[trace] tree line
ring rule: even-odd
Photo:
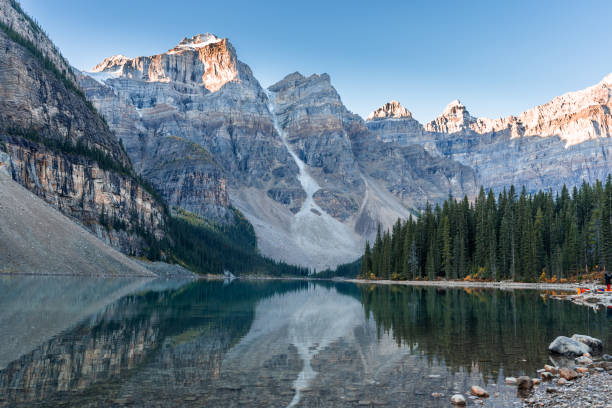
[[[612,267],[612,179],[609,175],[604,186],[599,180],[592,184],[583,183],[580,187],[574,187],[571,194],[565,185],[559,193],[541,191],[529,195],[525,188],[517,195],[514,185],[495,196],[494,191],[481,188],[477,198],[471,203],[466,196],[461,200],[450,197],[441,205],[432,206],[428,204],[417,219],[398,220],[390,231],[381,232],[380,227],[373,245],[366,243],[359,276],[365,279],[460,279],[471,278],[493,280],[518,280],[523,281],[579,279],[590,273]]]

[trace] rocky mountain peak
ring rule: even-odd
[[[250,80],[252,76],[250,69],[244,64],[238,61],[235,50],[229,41],[225,38],[221,38],[209,33],[205,33],[182,39],[178,45],[165,53],[146,57],[129,58],[123,55],[116,55],[105,59],[86,74],[103,84],[108,85],[107,81],[119,78],[127,78],[149,82],[158,82],[167,83],[176,82],[195,87],[202,87],[211,92],[216,92],[228,82],[240,80]]]
[[[130,60],[130,58],[120,54],[106,58],[92,69],[92,72],[101,72],[122,66],[128,61]]]
[[[210,45],[218,43],[226,39],[220,38],[213,34],[209,33],[203,34],[197,34],[190,38],[184,37],[179,43],[179,44],[172,49],[167,52],[170,54],[176,53],[185,50],[196,50]]]
[[[442,114],[442,116],[460,116],[462,117],[467,111],[466,107],[465,107],[459,99],[455,99],[448,104],[444,110]]]
[[[448,104],[440,116],[433,121],[425,125],[425,130],[433,132],[454,133],[465,129],[478,120],[476,118],[472,117],[460,100],[456,99]]]
[[[604,85],[612,86],[612,73],[610,73],[604,77],[600,83]]]
[[[393,100],[393,101],[387,103],[374,111],[368,116],[367,120],[377,120],[395,118],[397,119],[402,118],[412,118],[412,114],[397,101]]]

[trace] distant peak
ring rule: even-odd
[[[173,53],[184,50],[196,50],[207,46],[213,44],[223,41],[223,38],[220,38],[213,34],[209,33],[202,34],[197,34],[190,38],[185,37],[179,42],[180,43],[168,52]]]
[[[93,68],[91,72],[101,72],[115,67],[119,67],[125,64],[131,58],[121,54],[108,57],[101,62]]]
[[[368,116],[367,120],[376,120],[392,118],[412,118],[412,114],[397,101],[393,100],[393,101],[387,103],[374,111]]]
[[[606,85],[612,85],[612,72],[604,77],[600,83]]]
[[[456,100],[451,101],[446,107],[443,113],[443,116],[451,115],[455,114],[460,111],[465,111],[466,109],[459,99],[454,99]]]

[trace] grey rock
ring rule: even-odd
[[[580,356],[586,353],[590,353],[591,351],[590,347],[585,344],[564,336],[559,336],[550,344],[548,348],[549,352],[550,352],[566,356],[573,356],[571,355]]]
[[[584,356],[580,356],[575,359],[575,363],[578,365],[582,365],[585,366],[591,364],[592,364],[593,360],[589,358]]]
[[[601,340],[587,335],[575,334],[570,338],[586,345],[594,352],[599,352],[603,349],[603,344]]]
[[[453,405],[461,406],[465,406],[466,404],[466,400],[464,396],[460,394],[456,394],[452,396],[450,400]]]

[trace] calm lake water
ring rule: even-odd
[[[516,389],[503,384],[504,376],[536,375],[536,370],[548,361],[547,344],[558,335],[587,334],[603,339],[608,345],[612,339],[612,313],[607,310],[597,312],[565,302],[547,299],[538,291],[474,289],[451,289],[280,281],[161,281],[23,277],[0,278],[0,407],[97,407],[120,406],[145,407],[259,407],[448,406],[451,393],[467,391],[474,383],[485,387],[492,395],[486,406],[512,406],[517,402]],[[431,397],[434,392],[445,394],[439,398]]]

